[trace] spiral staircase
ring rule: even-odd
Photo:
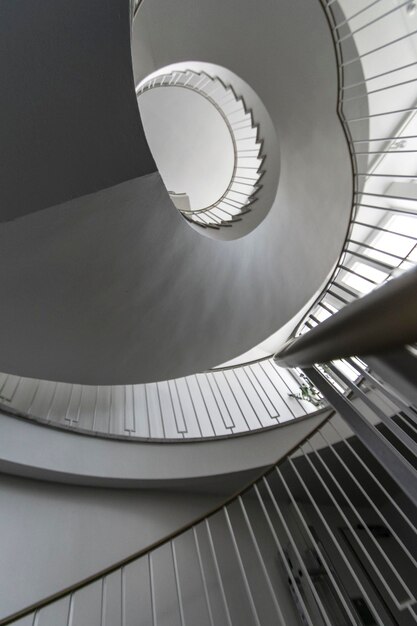
[[[256,200],[256,196],[261,187],[260,181],[263,175],[262,145],[259,136],[259,126],[255,123],[252,112],[247,110],[242,97],[237,97],[231,85],[225,85],[219,77],[213,77],[203,72],[179,71],[166,74],[159,74],[140,84],[136,91],[139,103],[141,94],[156,88],[177,88],[188,89],[204,98],[220,113],[227,126],[233,145],[234,160],[233,171],[230,181],[220,198],[209,206],[192,210],[178,207],[184,217],[188,220],[204,228],[213,228],[218,229],[223,226],[230,226],[235,222],[241,220],[243,215],[249,211]],[[175,194],[171,196],[175,205]]]
[[[161,0],[74,3],[71,7],[36,0],[27,12],[2,6],[5,66],[11,65],[18,33],[32,38],[32,97],[29,102],[11,70],[3,74],[15,101],[5,101],[4,145],[19,145],[5,165],[0,230],[1,279],[3,297],[0,390],[0,623],[24,626],[286,626],[411,625],[417,623],[417,257],[416,130],[417,6],[400,0],[287,2],[197,4],[183,0],[168,5]],[[233,140],[235,160],[232,179],[217,203],[198,209],[184,208],[159,177],[136,106],[149,90],[191,89],[218,110]],[[45,49],[31,32],[30,16],[49,33]],[[57,120],[38,117],[44,103],[57,103]],[[43,137],[51,139],[66,119],[68,132],[46,149]],[[64,39],[83,22],[79,40]],[[80,147],[80,164],[68,169]],[[15,50],[28,63],[28,50]]]

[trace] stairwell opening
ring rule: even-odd
[[[138,104],[147,139],[162,178],[174,205],[189,224],[205,235],[223,239],[234,239],[248,233],[262,221],[272,205],[270,193],[264,195],[264,184],[277,186],[279,171],[276,165],[279,161],[277,136],[269,131],[272,124],[265,108],[257,97],[253,98],[253,90],[241,79],[226,69],[212,64],[189,62],[166,66],[151,74],[139,83],[136,89]],[[269,144],[267,153],[263,134],[267,129],[269,133]],[[250,212],[252,218],[249,222],[245,217]],[[268,173],[270,162],[273,169]],[[252,219],[257,213],[259,219]],[[269,203],[265,209],[265,200]],[[267,119],[269,124],[262,123]]]

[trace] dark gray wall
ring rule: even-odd
[[[131,62],[129,0],[7,0],[0,3],[0,147],[0,221],[8,220],[120,182],[156,170],[155,165],[147,147],[140,121],[134,90]]]

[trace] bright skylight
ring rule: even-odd
[[[401,216],[392,216],[388,221],[384,227],[399,234],[380,232],[373,239],[371,245],[376,248],[386,251],[386,253],[370,250],[367,251],[368,256],[388,264],[397,265],[398,261],[391,254],[405,258],[411,253],[416,261],[417,260],[416,251],[412,252],[416,242],[406,237],[400,236],[403,234],[417,238],[417,218],[412,216],[399,215]]]
[[[381,283],[388,278],[388,274],[387,273],[372,267],[363,262],[355,262],[352,266],[352,270],[355,274],[348,272],[346,274],[343,278],[343,282],[347,285],[354,288],[358,292],[361,294],[369,293],[376,285]]]
[[[417,263],[417,217],[409,215],[395,215],[390,217],[384,225],[384,229],[394,232],[379,231],[365,243],[372,247],[364,249],[363,254],[392,267],[406,270],[412,267],[413,263]],[[343,283],[353,288],[361,295],[368,293],[376,286],[387,280],[390,276],[390,272],[370,266],[366,262],[354,261],[349,268],[356,273],[345,272],[342,278]],[[401,258],[406,260],[401,263]]]

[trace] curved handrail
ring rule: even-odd
[[[131,7],[132,7],[131,11],[132,17],[132,22],[134,18],[135,18],[137,14],[141,4],[142,4],[143,0],[131,0]]]
[[[407,32],[403,24],[397,23],[402,11],[407,11],[407,3],[401,3],[390,11],[378,9],[379,1],[369,3],[358,12],[345,18],[339,7],[345,8],[343,2],[336,3],[332,0],[321,0],[331,28],[336,50],[339,72],[339,116],[345,130],[352,159],[354,175],[354,198],[352,215],[344,247],[332,276],[315,303],[296,330],[296,334],[306,333],[340,309],[402,272],[417,265],[417,196],[407,183],[416,181],[415,170],[408,175],[403,173],[409,164],[402,160],[404,154],[410,163],[411,155],[417,155],[417,129],[415,125],[415,107],[404,106],[395,101],[387,111],[384,97],[386,93],[394,94],[407,105],[408,100],[417,101],[416,78],[404,80],[404,72],[412,72],[417,61],[411,47],[405,47],[409,39],[416,35],[415,31]],[[392,63],[388,68],[386,53],[391,46],[404,47],[397,51],[399,63]],[[375,44],[371,51],[366,41],[366,32],[372,28]],[[404,29],[399,40],[391,35],[390,24],[395,22],[395,29]],[[364,74],[361,80],[352,77],[353,69],[360,66]],[[360,110],[366,102],[370,111]],[[352,40],[356,46],[352,57]],[[374,67],[380,64],[380,70],[376,72]],[[407,143],[412,149],[403,150]],[[382,132],[383,122],[388,128]]]
[[[414,508],[405,505],[389,485],[392,477],[372,448],[358,449],[356,426],[343,416],[331,414],[283,459],[213,510],[157,543],[62,591],[20,611],[0,622],[4,624],[23,617],[48,621],[48,611],[51,607],[55,626],[64,626],[68,619],[87,606],[90,615],[117,610],[118,614],[149,615],[150,622],[158,623],[158,615],[169,614],[172,623],[193,623],[196,606],[200,624],[209,625],[241,623],[262,624],[276,623],[285,626],[302,614],[304,623],[333,625],[338,614],[343,617],[346,624],[358,624],[357,597],[379,624],[384,624],[387,607],[391,615],[415,616],[417,559],[409,537],[417,533],[414,521]],[[388,420],[372,397],[368,397],[368,403],[384,422]],[[359,412],[351,400],[343,399],[361,422],[370,419]],[[382,389],[388,400],[390,392],[368,371],[362,372]],[[406,413],[413,411],[398,395],[393,402]],[[409,484],[400,496],[407,497],[415,486]],[[352,560],[352,544],[360,564],[359,569]],[[354,596],[346,593],[346,587],[356,590]],[[390,539],[389,544],[379,541],[381,537]],[[358,386],[353,386],[357,395],[362,393]],[[400,487],[402,477],[394,475]],[[379,602],[382,593],[385,604]]]
[[[5,619],[0,619],[0,626],[33,614],[35,619],[38,612],[52,603],[58,601],[66,596],[71,596],[76,592],[101,579],[136,561],[143,556],[148,554],[162,546],[166,545],[203,522],[240,498],[249,490],[253,487],[260,478],[258,477],[251,480],[241,489],[238,492],[226,497],[223,503],[214,507],[207,513],[198,517],[188,524],[171,533],[162,539],[146,548],[132,554],[128,557],[119,561],[108,567],[101,570],[92,576],[77,583],[32,605],[9,616]],[[300,446],[317,432],[332,416],[333,412],[323,415],[323,421],[305,436],[288,454],[288,457],[295,452]],[[268,474],[271,470],[262,470],[260,477]],[[283,460],[277,459],[276,464]]]
[[[186,219],[203,227],[218,228],[225,226],[230,226],[250,210],[262,186],[260,181],[265,172],[262,168],[266,157],[262,154],[263,141],[259,139],[259,126],[255,123],[252,111],[248,109],[242,96],[238,97],[232,85],[226,85],[222,79],[210,75],[206,72],[198,72],[191,70],[178,70],[151,76],[140,83],[136,89],[137,97],[155,88],[180,88],[190,90],[205,98],[216,110],[222,118],[228,130],[233,148],[233,170],[227,188],[216,201],[207,206],[196,209],[177,208]],[[176,194],[171,194],[174,203]],[[244,131],[243,137],[240,131]]]
[[[206,438],[232,436],[271,427],[316,412],[316,407],[295,397],[302,381],[297,372],[279,371],[270,359],[231,369],[215,370],[182,378],[148,384],[109,386],[91,386],[61,383],[0,374],[0,406],[7,412],[45,424],[68,429],[87,434],[134,440],[185,441]]]
[[[410,343],[417,342],[417,267],[396,278],[391,280],[369,294],[351,303],[306,333],[289,341],[274,358],[276,363],[282,367],[309,367],[315,364],[349,357],[353,354],[362,356],[396,349]]]

